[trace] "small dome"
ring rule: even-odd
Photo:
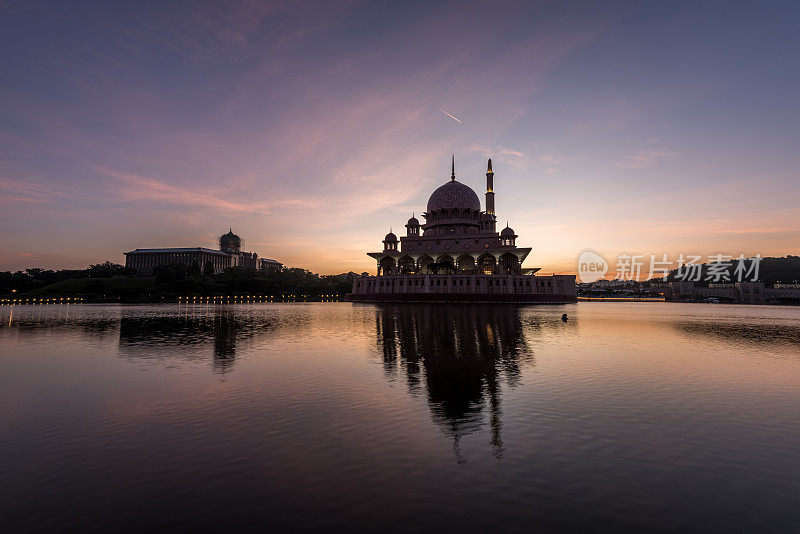
[[[419,222],[417,218],[412,216],[413,217],[409,219],[407,225],[410,226],[419,226]]]
[[[391,232],[385,236],[385,237],[384,241],[391,242],[397,242],[397,238],[395,234]]]
[[[441,186],[434,191],[430,197],[427,206],[427,212],[432,212],[444,209],[451,209],[456,208],[460,210],[469,210],[480,211],[480,201],[476,193],[469,186],[454,180],[453,180]]]
[[[241,241],[240,237],[232,232],[232,229],[229,229],[229,232],[219,237],[221,241],[230,242],[239,242]]]
[[[507,226],[507,227],[502,230],[500,235],[502,236],[500,237],[514,237],[515,233],[513,229]]]

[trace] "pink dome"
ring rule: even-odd
[[[453,180],[437,188],[430,197],[427,206],[428,213],[445,209],[450,209],[469,210],[480,211],[480,201],[476,193],[468,186],[457,181]]]

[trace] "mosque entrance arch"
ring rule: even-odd
[[[493,255],[486,253],[479,258],[478,263],[479,270],[481,274],[489,275],[494,274],[496,265],[496,261]]]
[[[433,274],[434,270],[430,267],[434,262],[433,258],[428,255],[422,255],[418,260],[418,272],[425,274]]]
[[[403,255],[398,261],[398,272],[401,274],[417,274],[417,267],[416,263],[413,258],[407,255]]]
[[[465,273],[470,274],[474,272],[475,268],[475,261],[471,254],[462,254],[457,261],[457,268],[459,273]]]
[[[395,261],[391,256],[386,256],[380,260],[379,265],[379,271],[378,275],[389,275],[394,274],[396,265]]]
[[[444,254],[437,257],[438,271],[439,274],[450,274],[455,273],[455,263],[452,257],[448,254]]]
[[[501,273],[506,274],[520,274],[519,261],[516,255],[511,253],[504,253],[500,258]]]

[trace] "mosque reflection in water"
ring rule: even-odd
[[[487,416],[494,456],[501,458],[503,453],[502,430],[501,383],[511,388],[519,381],[523,367],[534,365],[533,353],[525,338],[518,306],[466,305],[401,305],[382,306],[376,313],[377,341],[382,349],[385,372],[391,377],[403,375],[412,394],[426,394],[432,418],[453,440],[454,452],[459,462],[463,461],[458,442],[462,437],[480,431],[485,425]]]
[[[557,314],[525,314],[526,307],[513,305],[459,304],[406,304],[358,305],[367,335],[373,327],[368,324],[374,320],[374,333],[387,379],[406,381],[410,394],[427,398],[432,420],[451,438],[457,460],[462,461],[460,441],[463,437],[489,430],[489,440],[495,456],[501,459],[503,452],[502,425],[502,392],[517,385],[525,366],[534,366],[534,356],[528,337],[539,335],[544,328],[571,329],[576,324],[562,322]],[[204,308],[191,306],[172,313],[144,315],[134,309],[123,309],[120,321],[120,355],[137,360],[175,358],[202,362],[212,353],[214,371],[224,374],[232,370],[238,345],[252,341],[258,346],[283,331],[303,328],[296,324],[231,306]],[[316,320],[335,323],[326,326],[337,330],[353,326],[342,321],[353,316],[331,314]],[[206,348],[212,343],[213,352]]]

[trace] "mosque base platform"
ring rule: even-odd
[[[541,303],[545,304],[577,302],[575,275],[551,275],[545,276],[517,275],[485,275],[461,274],[429,275],[416,275],[355,276],[352,291],[345,296],[345,301],[360,302],[438,302]]]
[[[344,301],[357,302],[453,302],[476,303],[523,303],[558,304],[576,302],[578,298],[574,295],[562,294],[490,294],[448,293],[386,293],[358,294],[348,293],[345,297]]]

